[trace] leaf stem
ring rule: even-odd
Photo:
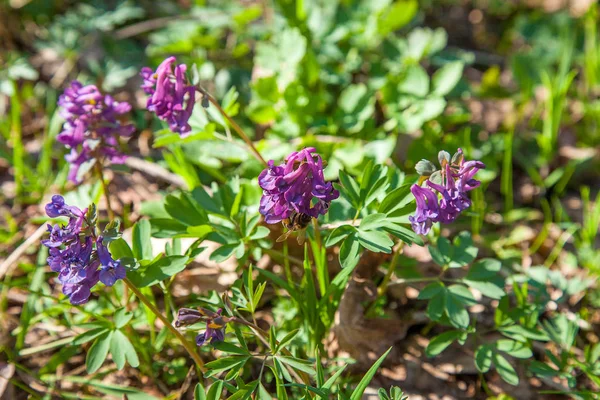
[[[267,338],[269,334],[257,325],[244,319],[241,315],[234,316],[228,321],[230,322],[239,323],[247,326],[254,332],[264,345],[270,348],[270,344]],[[298,373],[293,369],[286,366],[291,374],[295,377],[298,382],[302,382],[307,385],[310,385],[310,380],[306,373],[300,371]],[[286,349],[282,347],[281,351],[284,355],[292,357],[293,355]],[[275,342],[278,347],[279,343],[275,338]]]
[[[184,337],[182,333],[178,331],[158,309],[127,277],[123,280],[129,288],[139,299],[159,320],[175,335],[190,355],[196,364],[198,369],[203,373],[207,371],[202,360],[193,345]]]
[[[268,165],[264,158],[261,155],[256,148],[254,144],[250,139],[243,131],[239,125],[228,115],[214,98],[204,89],[199,86],[198,85],[197,89],[201,94],[204,97],[214,106],[229,123],[233,128],[242,140],[245,142],[256,158],[266,166]]]
[[[104,196],[106,200],[106,205],[108,216],[110,221],[114,220],[115,216],[110,199],[110,195],[108,191],[108,185],[104,178],[102,168],[101,162],[97,159],[95,166],[95,170],[98,178],[102,185],[103,189]]]
[[[386,292],[397,265],[400,254],[402,254],[404,242],[400,242],[397,249],[394,253],[391,260],[386,273],[383,280],[379,286],[377,290],[377,296],[375,300],[371,304],[365,313],[366,315],[370,315],[374,309],[378,301]]]

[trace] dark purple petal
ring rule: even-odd
[[[263,190],[263,195],[260,202],[259,211],[265,218],[266,222],[270,224],[279,222],[291,216],[294,212],[307,214],[315,218],[326,213],[329,207],[330,202],[339,197],[339,192],[333,189],[332,183],[325,183],[323,176],[323,163],[321,157],[316,153],[314,148],[306,148],[300,151],[291,153],[286,159],[285,163],[280,166],[275,166],[273,161],[269,161],[267,168],[260,173],[258,180],[260,186]]]
[[[198,347],[199,347],[203,346],[206,340],[206,335],[205,333],[201,333],[197,335],[195,340]]]

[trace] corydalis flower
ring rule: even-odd
[[[417,206],[415,215],[408,217],[416,234],[427,234],[434,222],[451,223],[459,216],[461,212],[470,207],[471,202],[466,193],[480,185],[480,181],[473,179],[478,170],[486,167],[481,161],[465,161],[460,147],[451,160],[449,154],[441,151],[438,157],[442,168],[437,172],[435,166],[427,160],[420,161],[417,165],[417,171],[421,176],[419,183],[426,181],[427,187],[423,187],[418,184],[412,186],[411,191],[415,197]]]
[[[84,86],[79,82],[74,80],[59,98],[60,114],[66,121],[63,126],[63,131],[57,136],[57,140],[72,150],[65,158],[71,165],[68,179],[76,183],[81,181],[81,173],[88,169],[80,170],[83,165],[91,167],[94,161],[100,158],[114,164],[120,164],[124,162],[125,156],[119,149],[119,137],[128,137],[134,132],[135,128],[132,124],[124,124],[118,119],[124,114],[130,111],[131,107],[127,102],[118,102],[108,95],[102,95],[95,85]]]
[[[201,308],[199,309],[183,308],[178,311],[178,315],[174,325],[177,327],[188,326],[202,321],[206,322],[206,331],[199,333],[196,337],[196,342],[197,346],[201,346],[207,343],[215,344],[224,340],[225,330],[226,325],[229,319],[221,315],[222,313],[222,309],[218,309],[216,313],[206,309]]]
[[[179,133],[183,135],[190,132],[191,128],[188,122],[191,116],[195,102],[195,87],[188,84],[185,74],[187,68],[185,64],[176,65],[173,71],[173,65],[176,61],[175,57],[169,57],[162,62],[155,71],[147,67],[142,68],[140,75],[143,77],[143,83],[141,87],[149,97],[147,101],[147,109],[157,115],[159,119],[167,122],[171,131]]]
[[[66,225],[47,225],[50,235],[48,239],[42,240],[42,244],[49,248],[49,255],[47,261],[52,271],[58,272],[58,280],[63,286],[63,293],[68,296],[71,304],[82,304],[87,302],[91,294],[91,290],[99,281],[110,287],[119,279],[125,278],[126,271],[119,261],[113,260],[103,241],[102,235],[95,238],[95,226],[89,226],[85,218],[87,210],[82,210],[77,207],[67,205],[62,196],[55,195],[45,208],[48,216],[53,217],[64,216],[70,218]]]
[[[298,152],[292,152],[280,166],[276,166],[272,160],[268,162],[268,168],[262,171],[258,178],[259,184],[263,191],[259,209],[260,213],[265,217],[265,221],[270,224],[277,223],[292,216],[293,213],[303,213],[315,218],[326,213],[332,200],[339,198],[339,192],[333,188],[332,184],[324,181],[323,170],[323,161],[314,148],[306,148]]]

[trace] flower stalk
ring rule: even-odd
[[[255,156],[262,164],[266,166],[268,165],[265,159],[261,155],[256,148],[254,144],[250,138],[246,135],[238,124],[226,113],[215,99],[204,89],[198,86],[197,88],[198,92],[214,106],[219,112],[228,122],[233,128],[239,136],[246,144]]]
[[[129,279],[125,278],[124,281],[126,285],[138,298],[169,330],[181,343],[194,361],[198,369],[204,374],[207,370],[202,360],[193,345],[184,337],[182,333],[178,331],[158,309]]]

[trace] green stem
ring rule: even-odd
[[[228,322],[239,323],[245,325],[251,329],[256,335],[259,339],[266,347],[270,348],[270,344],[268,339],[269,333],[264,330],[254,323],[250,322],[245,319],[240,315],[231,318]],[[296,372],[293,368],[288,368],[288,370],[296,379],[299,383],[302,382],[307,385],[310,385],[310,379],[308,375],[304,372],[300,371]],[[286,348],[282,348],[281,351],[284,355],[289,356],[293,356]],[[279,347],[279,341],[275,340],[275,344]],[[276,349],[270,349],[273,351]]]
[[[152,313],[173,333],[181,343],[195,362],[199,370],[203,373],[207,371],[202,360],[193,345],[179,332],[147,297],[127,278],[123,280],[129,288]]]
[[[264,158],[261,155],[256,148],[254,144],[250,139],[243,131],[239,125],[225,112],[219,104],[207,91],[202,88],[198,87],[198,91],[214,106],[229,123],[243,141],[245,142],[256,158],[266,166],[268,165]]]
[[[375,300],[371,304],[365,313],[365,315],[370,315],[373,311],[378,301],[386,292],[397,265],[400,254],[402,253],[404,242],[400,242],[397,249],[394,253],[389,265],[385,276],[383,280],[379,286],[377,290],[377,296]]]
[[[110,195],[108,189],[108,185],[104,178],[102,170],[102,166],[100,160],[97,160],[95,166],[95,170],[98,178],[102,185],[103,189],[104,196],[106,200],[106,204],[108,216],[110,221],[114,220],[115,215],[111,204]]]
[[[19,88],[16,82],[14,82],[13,87],[14,93],[11,97],[11,128],[10,132],[12,148],[13,152],[12,157],[14,172],[14,177],[16,188],[16,196],[18,200],[24,192],[24,176],[25,172],[24,159],[24,150],[22,141],[21,118],[21,105],[19,95]]]
[[[283,261],[285,273],[287,279],[289,284],[293,286],[293,279],[290,265],[290,261],[288,253],[288,245],[287,241],[283,241]]]

